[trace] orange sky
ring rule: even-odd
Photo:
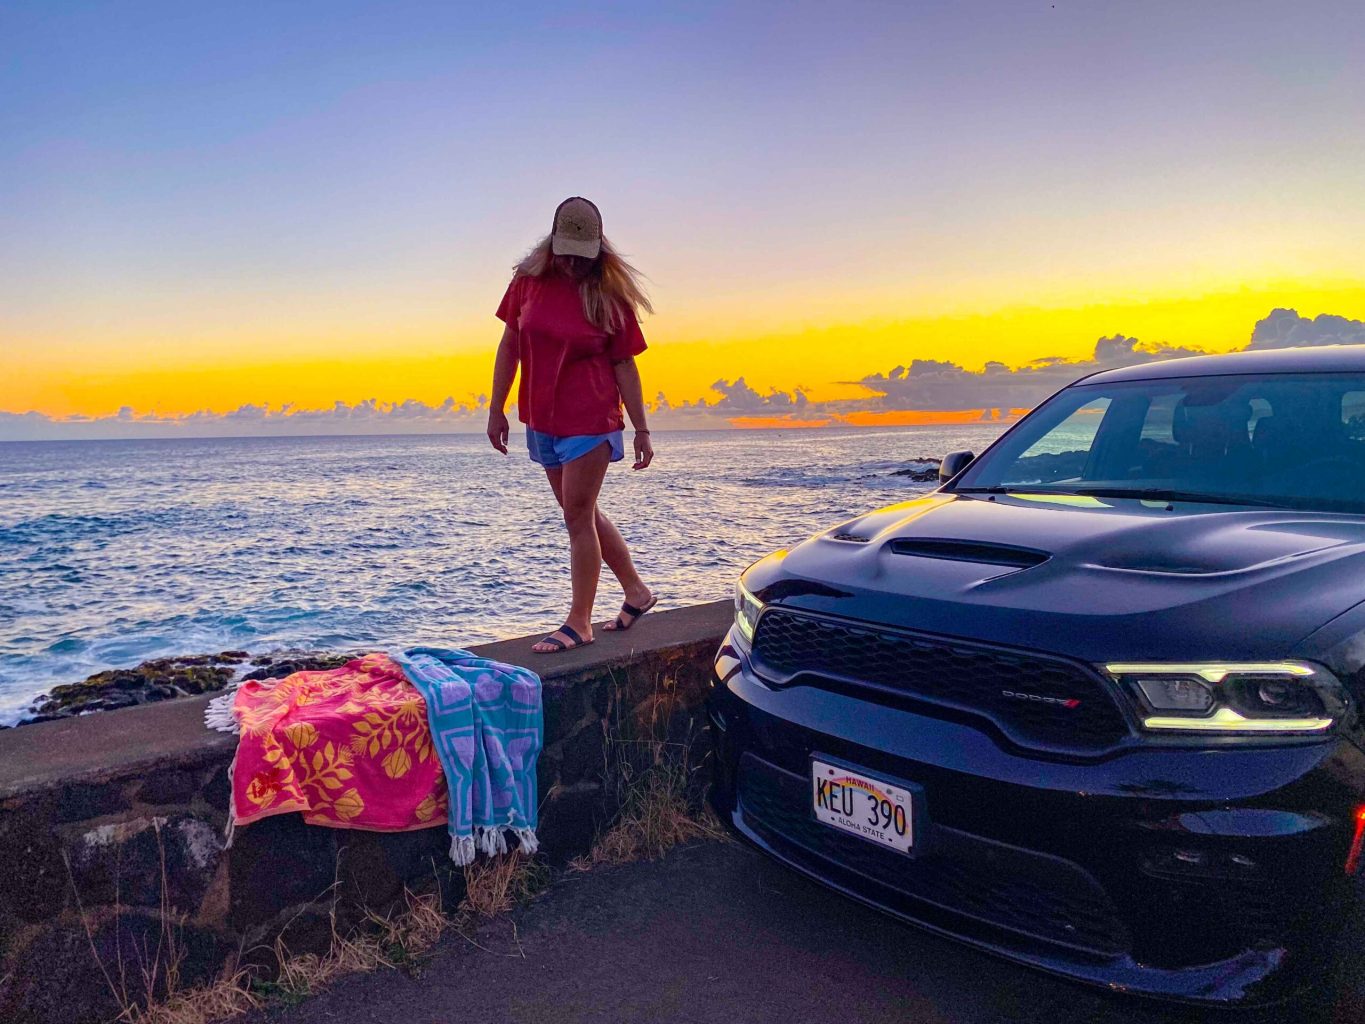
[[[743,376],[756,390],[804,388],[815,401],[866,394],[856,380],[920,358],[950,360],[975,370],[989,359],[1017,365],[1045,356],[1086,357],[1099,336],[1121,333],[1144,340],[1221,351],[1244,345],[1255,322],[1277,305],[1295,308],[1306,317],[1325,312],[1365,319],[1365,284],[1271,281],[1259,287],[1047,308],[1021,305],[990,308],[988,295],[981,296],[982,311],[916,312],[930,300],[897,302],[894,292],[845,304],[877,315],[858,320],[836,317],[826,294],[803,304],[796,296],[773,296],[767,321],[755,311],[765,305],[764,296],[751,296],[747,320],[727,315],[724,305],[707,317],[708,304],[656,291],[660,313],[645,323],[652,348],[640,361],[648,396],[662,389],[673,403],[707,397],[712,381]],[[469,399],[487,390],[492,350],[500,325],[491,317],[458,316],[453,310],[446,316],[334,324],[321,312],[316,326],[297,315],[273,324],[240,316],[205,317],[196,327],[176,320],[7,339],[0,353],[0,378],[9,382],[0,400],[0,411],[39,411],[53,416],[106,415],[126,405],[142,413],[182,414],[204,409],[223,413],[246,403],[316,408],[373,398],[383,401]],[[708,331],[706,323],[736,326]]]

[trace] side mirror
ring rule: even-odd
[[[944,456],[939,467],[939,482],[943,483],[948,481],[957,475],[974,460],[974,452],[962,450],[949,453]]]

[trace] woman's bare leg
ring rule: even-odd
[[[597,513],[596,526],[604,559],[622,587],[625,601],[635,607],[642,608],[652,599],[652,593],[640,578],[635,568],[625,540],[615,525],[599,509]],[[617,629],[614,618],[603,627],[610,632]]]
[[[623,589],[625,601],[636,607],[642,607],[650,601],[652,594],[637,573],[626,542],[619,530],[599,508],[596,513],[595,523],[603,559]],[[546,475],[558,502],[563,506],[562,487],[563,468],[546,469]],[[614,618],[605,628],[614,629]]]
[[[555,490],[569,534],[572,590],[571,611],[564,622],[587,642],[592,639],[591,618],[603,555],[596,524],[596,501],[610,458],[611,448],[604,443],[589,453],[564,465],[559,472],[559,485]],[[533,650],[544,652],[555,650],[555,646],[542,642],[533,645]]]

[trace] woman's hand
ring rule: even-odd
[[[632,468],[637,471],[647,468],[652,461],[654,454],[650,434],[648,430],[641,431],[637,429],[634,439],[634,447],[635,461]]]
[[[508,450],[507,443],[509,435],[509,422],[504,412],[500,410],[490,410],[486,432],[489,440],[493,447],[503,454],[507,454]]]

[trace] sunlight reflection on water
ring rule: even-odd
[[[0,721],[13,721],[36,693],[97,671],[163,655],[288,646],[347,648],[425,642],[460,646],[557,626],[567,604],[566,538],[544,477],[518,447],[505,459],[478,436],[428,436],[0,444]],[[957,448],[983,449],[1000,427],[975,426],[833,431],[659,432],[655,466],[641,474],[620,463],[609,472],[601,503],[629,540],[641,572],[667,608],[728,597],[732,579],[750,561],[856,514],[930,489],[889,474],[908,462]],[[597,616],[610,617],[621,598],[608,574],[599,595]]]

